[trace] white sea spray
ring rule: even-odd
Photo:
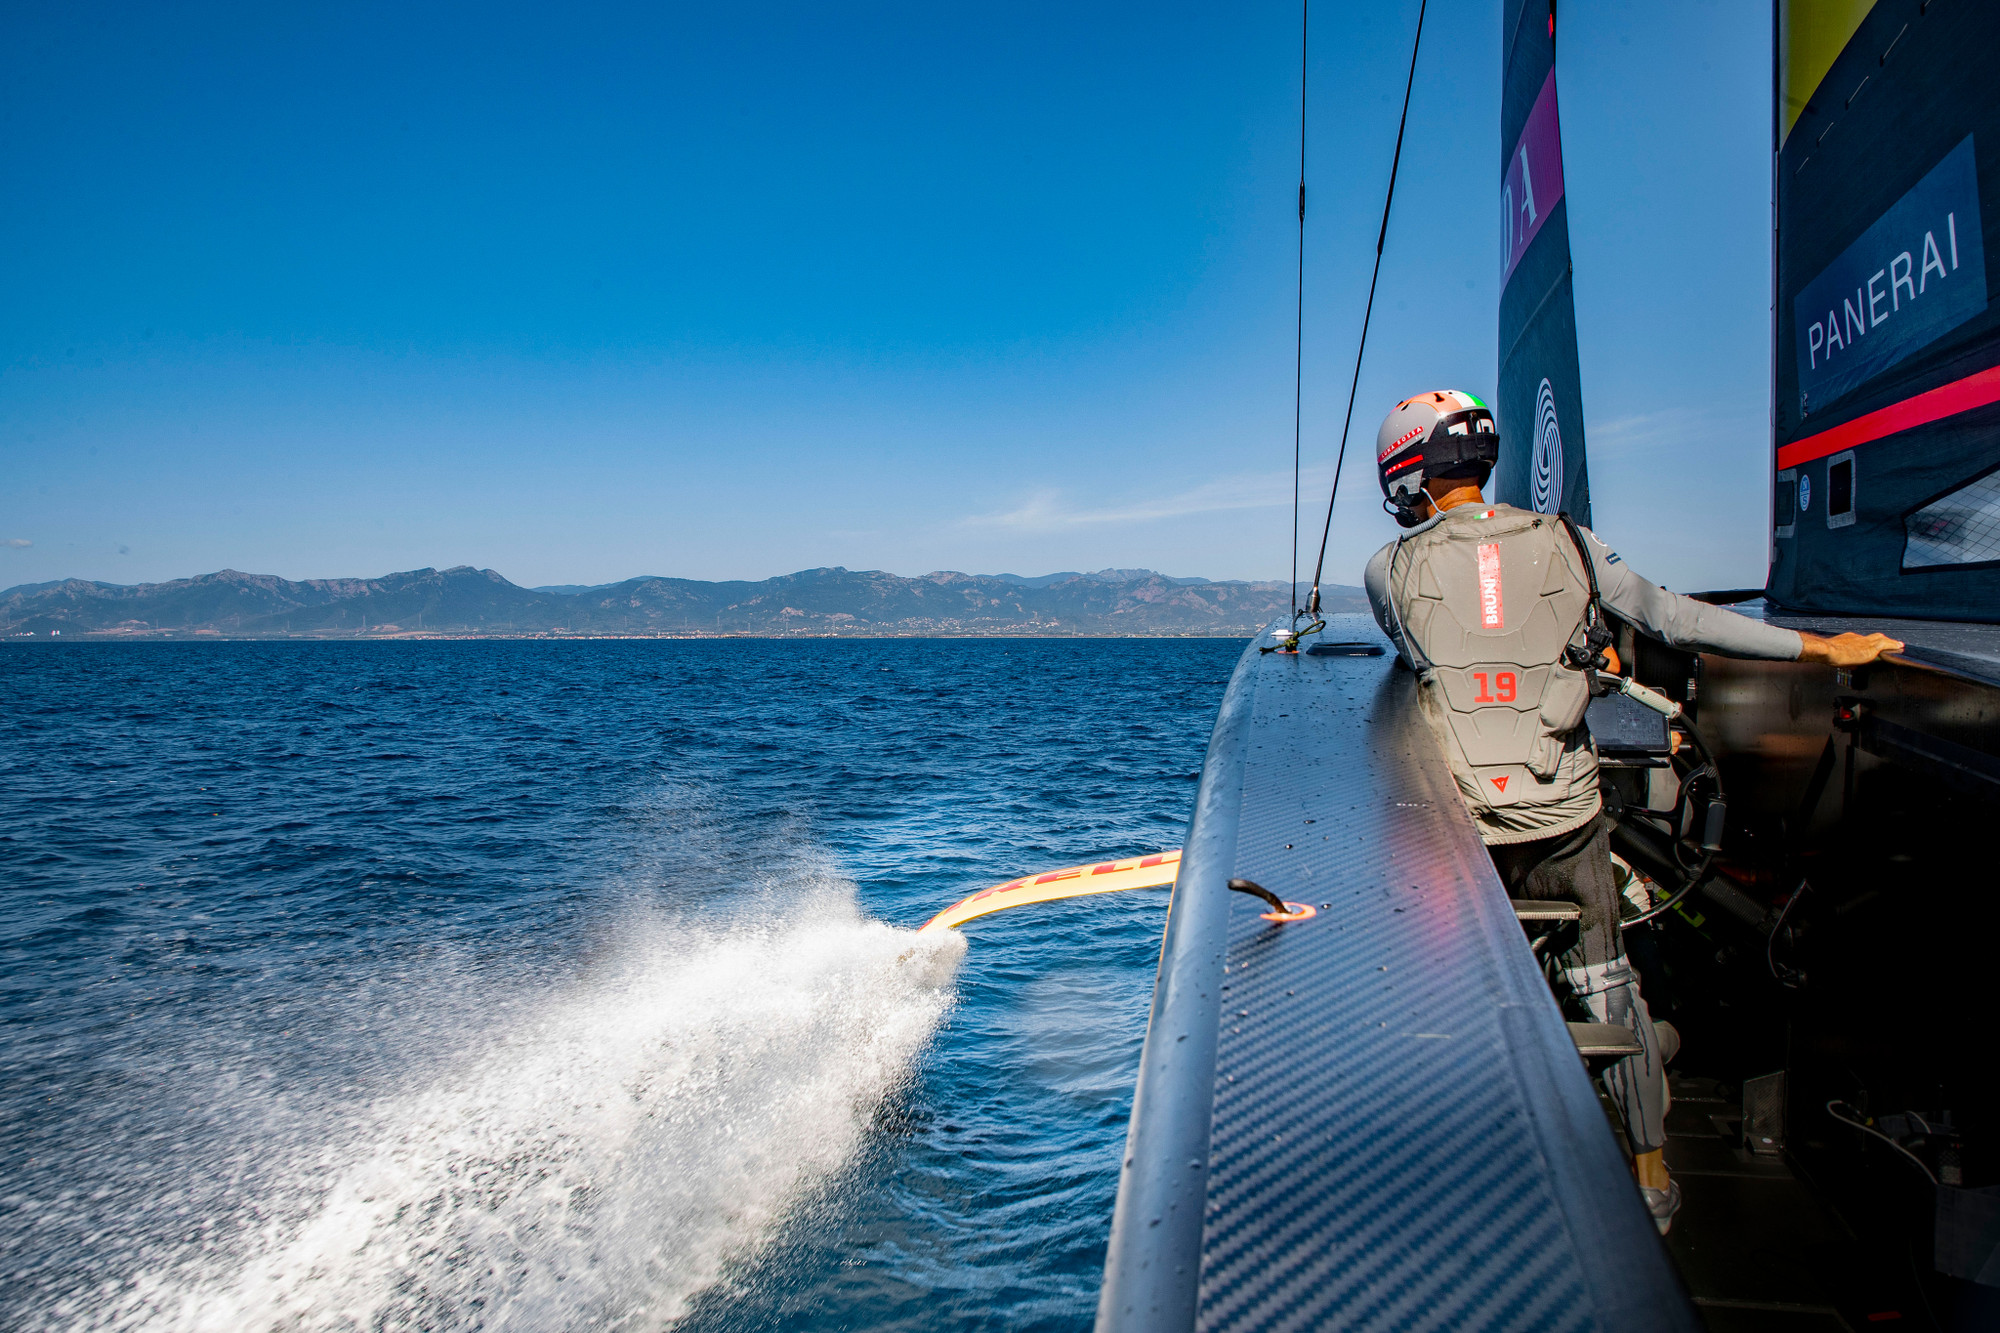
[[[862,918],[849,889],[826,883],[775,911],[702,926],[637,915],[613,961],[541,998],[509,1003],[506,1021],[483,1031],[427,1080],[314,1130],[292,1117],[285,1133],[319,1139],[254,1145],[286,1164],[258,1181],[249,1211],[258,1220],[216,1244],[155,1253],[138,1269],[51,1309],[54,1327],[209,1331],[435,1328],[533,1329],[662,1327],[852,1161],[878,1108],[900,1088],[950,1004],[950,983],[965,946],[955,932],[934,940]]]

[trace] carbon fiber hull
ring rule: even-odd
[[[1389,656],[1260,655],[1253,645],[1240,661],[1217,721],[1169,921],[1107,1258],[1098,1330],[1427,1329],[1693,1329],[1696,1319],[1639,1199],[1568,1033],[1413,699],[1414,679]],[[1255,900],[1225,888],[1239,875],[1321,909],[1311,921],[1273,926]]]

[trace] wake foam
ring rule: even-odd
[[[933,940],[862,918],[849,892],[829,888],[766,925],[714,924],[688,932],[656,921],[632,933],[649,941],[548,1002],[506,1005],[507,1018],[439,1076],[313,1133],[323,1141],[267,1145],[284,1162],[259,1190],[246,1225],[216,1251],[169,1255],[56,1311],[59,1327],[209,1331],[436,1328],[524,1329],[662,1327],[855,1157],[874,1114],[902,1083],[950,1004],[950,984],[965,945],[955,931]]]

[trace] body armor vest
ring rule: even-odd
[[[1389,599],[1420,678],[1420,704],[1443,744],[1461,792],[1473,810],[1554,804],[1597,787],[1597,764],[1587,730],[1581,726],[1591,697],[1586,675],[1562,662],[1565,646],[1583,641],[1583,623],[1590,596],[1582,556],[1557,519],[1500,504],[1450,510],[1438,524],[1400,541],[1389,563]]]

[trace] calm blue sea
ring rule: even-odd
[[[1180,845],[1215,708],[1241,641],[218,643],[0,646],[0,866],[0,1326],[12,1329],[1081,1329],[1090,1323],[1166,898],[1154,890],[1036,907],[978,922],[940,947],[917,947],[909,930],[964,893],[1019,873]]]

